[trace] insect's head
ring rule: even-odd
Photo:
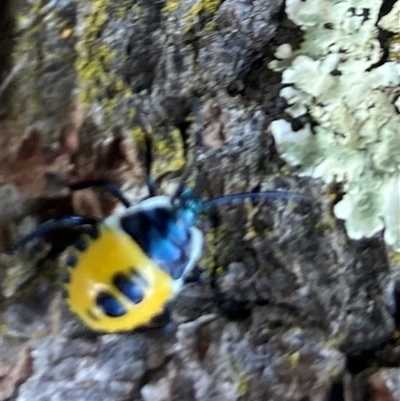
[[[203,210],[203,201],[195,197],[193,189],[186,187],[183,190],[173,196],[171,200],[173,208],[178,218],[185,222],[185,224],[190,225],[194,223],[197,217]]]

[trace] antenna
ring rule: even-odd
[[[311,198],[300,194],[293,193],[282,191],[265,191],[263,192],[251,192],[234,194],[226,195],[213,199],[203,202],[203,211],[208,210],[212,208],[231,203],[237,200],[244,201],[242,200],[251,199],[267,198],[272,199],[296,199],[300,201],[311,200]]]

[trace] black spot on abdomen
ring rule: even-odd
[[[113,281],[113,285],[126,297],[132,302],[136,304],[140,303],[143,299],[143,289],[129,277],[126,274],[119,273],[114,276]]]
[[[111,294],[103,291],[98,294],[96,298],[96,302],[97,306],[101,309],[104,314],[110,317],[119,317],[125,314],[126,310],[124,306]]]

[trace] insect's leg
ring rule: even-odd
[[[151,172],[152,162],[153,164],[152,145],[152,139],[150,133],[146,130],[142,130],[144,131],[145,151],[145,160],[146,180],[146,184],[148,188],[150,198],[151,197],[156,195],[155,182]]]
[[[130,207],[130,203],[125,197],[122,193],[118,185],[111,181],[104,179],[100,179],[84,180],[71,183],[56,174],[48,173],[46,176],[47,180],[54,186],[57,188],[68,188],[72,191],[76,191],[94,187],[103,189],[117,199],[128,208]]]
[[[201,270],[196,264],[190,273],[185,279],[185,283],[202,283],[204,280],[204,276],[202,268]]]
[[[17,249],[22,248],[32,241],[36,239],[42,238],[50,233],[63,228],[70,228],[79,227],[83,225],[95,225],[98,221],[97,219],[87,218],[79,216],[69,216],[61,219],[48,221],[41,224],[31,233],[19,239],[14,245],[12,251],[16,251]]]
[[[177,324],[175,320],[173,319],[171,311],[169,305],[166,305],[163,312],[161,316],[162,324],[159,329],[161,333],[165,335],[169,335],[175,332],[176,330]]]
[[[172,332],[175,326],[175,323],[172,317],[169,306],[165,306],[163,312],[152,320],[150,324],[136,328],[134,331],[138,333],[145,333],[148,337],[153,335],[157,336],[163,333],[167,333]]]
[[[121,202],[125,207],[129,208],[131,205],[129,201],[125,197],[122,193],[118,185],[110,181],[103,179],[97,179],[95,180],[87,180],[81,181],[74,183],[70,183],[66,184],[69,188],[69,189],[73,191],[85,189],[93,187],[101,188],[108,192]]]
[[[174,322],[169,306],[166,306],[162,314],[163,328],[164,331],[168,331],[170,329]]]

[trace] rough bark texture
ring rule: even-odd
[[[93,189],[70,194],[58,182],[90,178],[109,178],[124,186],[129,197],[136,200],[145,195],[141,140],[142,121],[152,128],[155,144],[155,176],[169,183],[181,174],[183,159],[192,164],[192,177],[204,197],[255,189],[283,189],[310,195],[311,202],[262,201],[258,204],[224,207],[204,221],[207,244],[201,264],[207,274],[217,264],[226,302],[217,304],[209,283],[188,284],[172,306],[174,323],[164,330],[120,335],[99,335],[82,326],[67,309],[55,284],[59,267],[55,257],[65,246],[65,233],[56,238],[50,250],[42,244],[15,255],[1,254],[1,300],[2,318],[0,400],[126,401],[266,401],[397,400],[399,396],[400,355],[399,328],[399,261],[385,247],[381,237],[357,242],[348,240],[342,224],[333,218],[331,195],[337,188],[323,188],[317,183],[297,178],[277,156],[267,126],[282,113],[284,105],[279,97],[280,77],[266,67],[278,45],[289,41],[295,47],[302,35],[284,16],[281,0],[169,1],[97,0],[85,1],[61,1],[51,13],[42,14],[24,2],[2,1],[0,12],[0,84],[14,73],[12,81],[0,95],[1,167],[1,243],[3,252],[16,236],[28,232],[38,221],[73,213],[102,217],[111,213],[116,204]],[[32,17],[30,26],[18,34],[13,26],[19,12]],[[233,305],[245,305],[245,310],[233,310]]]

